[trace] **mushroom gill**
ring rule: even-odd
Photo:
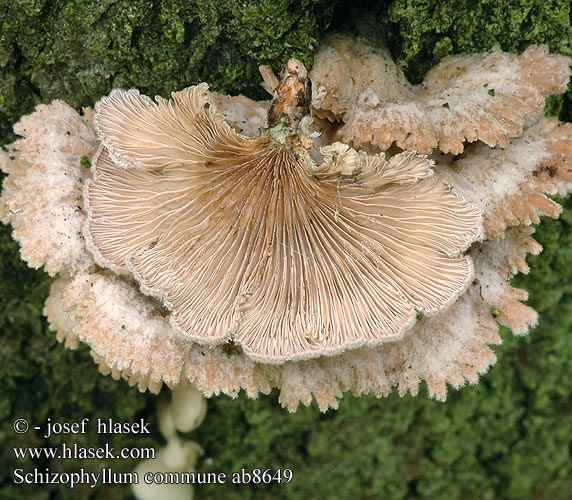
[[[461,253],[481,235],[481,211],[472,206],[432,175],[431,163],[424,157],[405,152],[387,160],[384,155],[366,155],[339,143],[310,153],[309,139],[293,133],[281,141],[268,134],[247,138],[236,133],[223,119],[210,99],[206,83],[172,94],[172,99],[154,102],[135,91],[114,91],[96,107],[96,123],[102,144],[93,162],[93,179],[86,184],[85,195],[89,216],[85,235],[97,261],[116,272],[133,274],[144,292],[162,300],[171,313],[173,324],[189,340],[211,345],[233,340],[255,361],[279,363],[337,353],[349,348],[377,344],[400,337],[413,323],[418,312],[428,315],[446,307],[462,293],[473,274],[472,261]],[[324,160],[318,165],[310,158],[319,156]]]

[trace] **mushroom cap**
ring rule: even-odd
[[[559,55],[549,54],[547,46],[531,46],[519,55],[504,53],[497,48],[488,53],[468,55],[464,54],[445,58],[428,72],[422,84],[411,85],[385,49],[373,46],[364,40],[337,35],[326,38],[318,53],[310,76],[314,86],[313,109],[320,117],[343,122],[338,132],[338,139],[358,147],[369,142],[383,150],[388,150],[394,142],[399,148],[429,154],[436,148],[445,153],[461,154],[467,142],[481,141],[491,146],[507,147],[510,139],[521,135],[527,122],[534,121],[542,115],[546,96],[565,92],[570,78],[570,58]]]
[[[96,106],[96,122],[103,146],[94,159],[94,179],[86,184],[85,197],[89,215],[86,236],[98,262],[117,272],[132,272],[144,292],[161,299],[172,314],[172,321],[185,338],[204,344],[219,344],[233,340],[255,361],[279,363],[330,354],[365,345],[375,345],[401,336],[413,323],[417,313],[433,314],[457,299],[473,275],[471,259],[461,254],[481,234],[480,213],[433,176],[430,161],[412,153],[404,153],[387,160],[383,154],[370,156],[338,143],[321,150],[325,161],[317,167],[306,151],[281,143],[267,135],[249,138],[236,134],[211,104],[205,83],[173,94],[169,101],[158,98],[156,104],[136,91],[114,91]]]
[[[176,429],[180,432],[185,433],[191,432],[200,426],[204,420],[207,410],[207,403],[202,393],[198,390],[194,384],[182,384],[172,389],[171,411]]]

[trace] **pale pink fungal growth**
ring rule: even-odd
[[[98,140],[91,124],[92,114],[89,110],[83,118],[63,101],[55,101],[50,105],[39,105],[33,115],[23,117],[14,127],[14,131],[23,137],[7,147],[7,152],[0,150],[0,165],[8,175],[3,184],[2,196],[0,200],[0,219],[14,228],[13,237],[20,242],[22,258],[33,268],[43,267],[52,277],[62,271],[76,272],[90,265],[94,261],[79,238],[84,220],[81,210],[83,181],[88,175],[88,170],[79,163],[82,156],[91,156]],[[38,233],[38,227],[46,229]]]
[[[532,46],[520,55],[505,54],[496,48],[492,53],[446,57],[427,74],[422,84],[411,85],[385,49],[373,47],[364,40],[335,36],[325,41],[316,57],[316,63],[311,73],[314,89],[313,105],[318,115],[342,123],[337,139],[357,146],[370,143],[385,151],[394,143],[400,148],[428,154],[437,148],[446,153],[459,154],[464,150],[464,142],[482,141],[490,146],[507,147],[510,138],[520,135],[527,120],[538,119],[543,112],[545,96],[565,92],[570,74],[568,57],[548,54],[547,46]]]
[[[482,143],[470,145],[467,150],[467,155],[453,162],[448,158],[441,158],[440,165],[450,164],[450,168],[440,168],[440,177],[455,186],[457,191],[472,203],[480,207],[483,211],[485,235],[487,239],[503,239],[506,228],[522,224],[527,225],[540,223],[540,216],[549,216],[557,219],[562,209],[558,203],[546,195],[554,195],[565,196],[572,188],[572,168],[570,155],[572,151],[572,123],[560,123],[554,118],[543,118],[524,131],[522,136],[511,141],[511,146],[505,149],[497,148],[492,150]]]
[[[0,203],[1,220],[12,225],[25,260],[57,276],[44,309],[52,328],[69,348],[87,342],[101,371],[153,391],[191,381],[207,396],[223,393],[235,396],[243,389],[251,398],[279,387],[281,404],[290,410],[315,401],[322,410],[337,406],[344,392],[385,396],[395,387],[400,394],[417,394],[423,380],[431,397],[444,401],[448,388],[474,382],[496,361],[491,345],[500,343],[498,322],[523,335],[538,319],[535,311],[522,303],[527,293],[508,284],[512,275],[529,271],[524,256],[542,250],[531,235],[540,215],[558,216],[560,207],[546,195],[564,195],[572,190],[572,126],[539,116],[545,95],[561,90],[569,75],[568,60],[533,47],[518,57],[497,52],[444,61],[426,80],[428,88],[412,87],[389,59],[365,44],[336,38],[327,43],[317,58],[314,104],[319,114],[334,121],[334,137],[384,148],[392,144],[431,153],[433,148],[464,153],[458,158],[433,152],[438,165],[409,151],[386,156],[370,145],[365,153],[331,138],[332,130],[311,130],[302,104],[309,84],[306,73],[293,62],[279,80],[265,69],[265,86],[273,95],[278,124],[259,135],[269,104],[212,94],[204,83],[155,102],[136,91],[115,91],[97,105],[98,140],[90,111],[83,118],[61,101],[39,108],[15,127],[22,138],[0,154],[0,164],[7,174]],[[318,75],[337,56],[337,68],[326,82]],[[93,159],[91,169],[80,166],[82,155]],[[492,149],[483,142],[507,147]]]

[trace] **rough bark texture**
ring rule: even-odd
[[[517,285],[530,291],[530,303],[541,315],[540,326],[525,339],[504,335],[505,344],[495,350],[500,361],[478,386],[452,393],[446,404],[419,398],[345,397],[337,411],[322,415],[315,406],[290,414],[282,410],[273,395],[258,400],[221,398],[211,399],[206,422],[192,436],[207,450],[202,469],[230,473],[244,468],[291,467],[295,478],[289,485],[214,485],[195,488],[198,498],[259,498],[266,493],[274,498],[347,498],[422,499],[426,498],[565,499],[569,495],[572,377],[570,373],[572,316],[572,204],[569,199],[559,221],[544,220],[536,235],[545,251],[529,260],[533,271]],[[128,10],[126,2],[0,2],[0,12],[8,12],[0,21],[0,120],[3,143],[8,143],[11,124],[38,103],[61,97],[76,106],[89,105],[113,86],[135,86],[150,94],[162,94],[200,80],[210,81],[219,90],[253,93],[258,84],[257,63],[269,63],[275,67],[291,55],[308,62],[331,13],[326,2],[256,2],[256,7],[234,12],[230,1],[219,11],[220,2],[172,2],[142,2]],[[48,417],[62,421],[103,418],[132,422],[143,416],[155,430],[154,398],[100,375],[84,347],[74,353],[59,346],[40,313],[49,288],[49,278],[26,267],[7,227],[0,227],[0,347],[2,394],[0,401],[0,428],[1,450],[0,495],[9,498],[130,498],[125,486],[106,485],[94,491],[85,485],[72,490],[60,485],[13,485],[13,469],[67,471],[98,471],[110,465],[99,460],[53,461],[14,458],[13,446],[57,446],[62,443],[89,446],[161,446],[159,433],[146,437],[96,434],[92,425],[87,434],[43,439],[43,433],[13,434],[12,425],[15,418],[27,418],[32,425],[44,425]],[[553,51],[570,54],[571,41],[569,1],[508,0],[497,2],[447,0],[431,1],[423,8],[408,0],[388,2],[338,2],[334,17],[336,29],[361,27],[363,33],[372,33],[365,22],[353,23],[365,11],[376,31],[385,33],[393,53],[406,62],[409,76],[415,82],[445,55],[486,50],[498,43],[504,50],[522,49],[531,43],[548,43]],[[553,101],[552,111],[569,121],[572,117],[569,94]],[[111,462],[115,472],[131,471],[135,463],[119,460]]]

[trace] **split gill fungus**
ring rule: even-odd
[[[191,87],[154,102],[135,91],[116,90],[97,104],[95,119],[102,145],[93,161],[93,179],[86,183],[85,199],[88,210],[87,240],[97,262],[117,273],[132,272],[144,292],[163,301],[182,337],[198,343],[215,345],[233,340],[253,360],[277,363],[339,353],[346,349],[376,344],[399,337],[412,325],[418,312],[430,315],[457,299],[473,275],[471,259],[460,254],[480,235],[480,213],[433,176],[430,161],[407,151],[386,161],[384,154],[366,155],[339,143],[321,149],[322,164],[311,159],[311,141],[295,129],[302,119],[300,100],[308,102],[307,89],[296,72],[286,74],[268,113],[280,132],[269,130],[256,138],[238,135],[211,104],[206,84]],[[301,92],[282,89],[300,85]]]
[[[101,371],[151,390],[192,381],[204,395],[247,393],[251,397],[279,388],[281,404],[290,410],[315,401],[322,410],[335,407],[345,391],[386,396],[396,387],[400,394],[417,394],[423,380],[431,397],[444,401],[448,388],[475,382],[496,361],[491,345],[500,343],[499,323],[522,335],[538,320],[536,312],[521,302],[528,296],[508,282],[516,272],[528,272],[525,255],[542,250],[531,235],[540,215],[558,216],[561,207],[547,195],[566,195],[572,188],[572,126],[541,116],[546,95],[564,91],[570,75],[568,59],[534,46],[518,56],[496,52],[446,59],[435,68],[422,86],[412,87],[385,51],[360,40],[334,36],[323,43],[311,73],[297,60],[288,61],[278,79],[269,68],[261,68],[265,88],[272,96],[271,103],[215,94],[203,83],[154,101],[135,90],[115,90],[81,115],[61,101],[41,106],[14,126],[21,138],[0,153],[0,166],[7,173],[0,202],[0,219],[12,225],[24,260],[56,277],[44,309],[52,329],[70,349],[87,342]]]

